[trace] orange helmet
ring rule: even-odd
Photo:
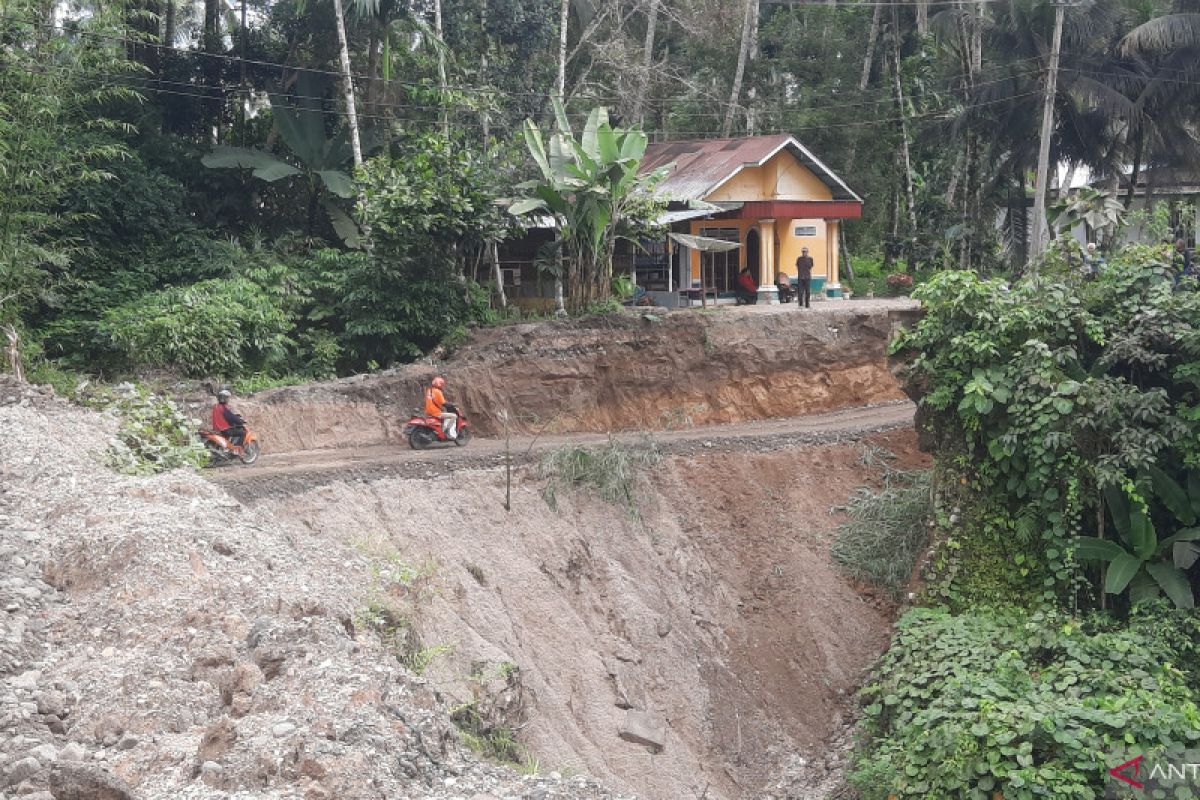
[[[438,376],[433,378],[431,385],[435,388],[440,389],[444,388],[446,383],[445,378]]]

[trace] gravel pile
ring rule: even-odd
[[[442,698],[426,682],[408,673],[359,621],[371,575],[368,558],[311,529],[300,529],[244,507],[200,476],[182,471],[151,477],[122,477],[102,465],[115,421],[62,402],[51,393],[0,379],[0,427],[7,441],[0,453],[0,797],[66,800],[242,798],[493,800],[504,798],[614,798],[590,779],[523,775],[479,760],[459,744]]]

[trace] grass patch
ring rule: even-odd
[[[851,518],[840,527],[831,549],[832,556],[852,578],[866,581],[889,591],[894,597],[899,595],[908,584],[917,561],[925,549],[928,539],[927,522],[931,514],[930,471],[906,471],[897,469],[875,454],[868,454],[869,458],[877,459],[883,471],[883,487],[878,490],[860,487],[845,509]]]
[[[661,461],[661,453],[648,437],[640,443],[626,444],[613,439],[603,447],[595,448],[568,446],[552,451],[541,460],[539,475],[548,482],[542,494],[549,506],[556,511],[558,492],[582,487],[593,491],[606,501],[623,506],[632,516],[637,516],[637,489],[644,472]]]

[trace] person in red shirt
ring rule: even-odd
[[[452,440],[457,438],[457,415],[453,410],[454,406],[447,401],[443,392],[446,382],[443,376],[435,376],[430,385],[425,391],[425,413],[429,416],[441,419],[444,433]]]
[[[217,395],[218,402],[212,407],[212,430],[226,438],[232,444],[240,444],[242,439],[245,435],[245,421],[243,417],[232,410],[228,405],[231,395],[230,389],[221,389]]]
[[[742,269],[736,279],[737,287],[735,291],[736,301],[739,304],[756,304],[758,289],[757,283],[750,272],[749,267]]]

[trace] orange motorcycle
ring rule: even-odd
[[[210,453],[210,458],[213,465],[227,463],[237,459],[246,464],[252,464],[257,460],[260,453],[260,445],[254,432],[247,427],[239,445],[235,444],[227,438],[209,429],[202,429],[198,432],[201,439]]]

